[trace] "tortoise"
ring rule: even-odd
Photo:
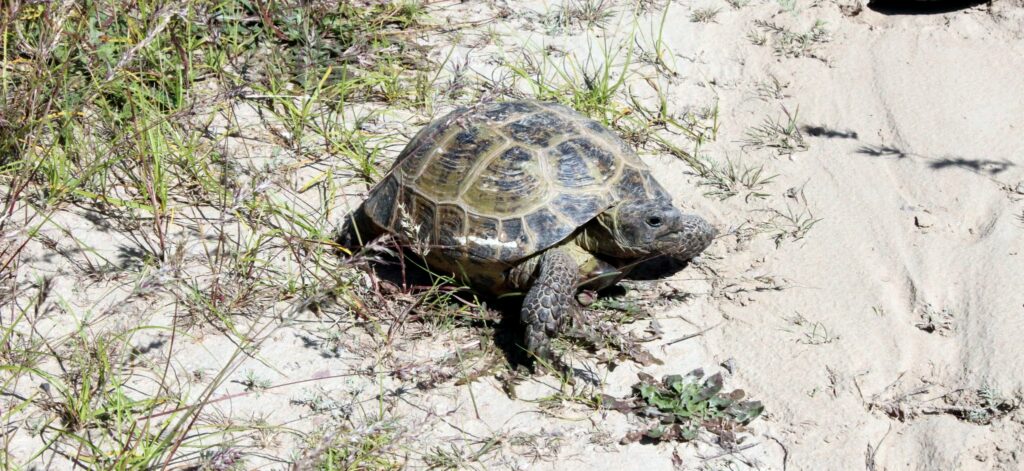
[[[401,244],[418,247],[431,269],[456,275],[478,289],[497,294],[526,291],[520,317],[526,328],[525,347],[530,354],[551,360],[550,339],[558,334],[568,313],[577,306],[574,296],[579,288],[599,290],[617,283],[636,263],[662,254],[688,261],[708,247],[717,232],[702,217],[684,214],[672,204],[671,197],[628,144],[600,124],[563,105],[534,101],[514,101],[462,107],[424,127],[405,147],[386,176],[373,188],[361,206],[349,214],[339,233],[339,244],[353,249],[385,233],[392,233]]]

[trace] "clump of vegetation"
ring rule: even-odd
[[[817,21],[806,31],[801,33],[795,32],[785,27],[769,21],[757,20],[754,24],[763,31],[764,35],[754,32],[748,33],[748,38],[756,45],[764,45],[770,41],[776,55],[789,58],[810,57],[825,61],[817,52],[817,46],[831,41],[831,33],[826,29],[823,21]]]
[[[690,14],[690,21],[697,23],[710,23],[714,22],[721,11],[720,9],[711,7],[697,8]]]
[[[616,13],[612,8],[614,2],[607,0],[570,0],[555,8],[543,17],[543,22],[549,32],[553,34],[581,29],[603,28]]]
[[[404,468],[397,444],[398,437],[406,431],[392,420],[378,420],[356,428],[340,427],[332,427],[307,436],[307,447],[296,461],[292,469],[312,469],[324,471],[341,470],[395,470]]]
[[[736,435],[746,431],[745,426],[762,414],[764,407],[759,401],[744,401],[745,392],[739,389],[723,393],[723,377],[719,373],[705,379],[703,369],[697,369],[685,375],[667,375],[660,381],[644,373],[638,374],[640,381],[632,386],[632,395],[623,399],[617,399],[607,396],[601,398],[604,407],[650,419],[648,426],[628,433],[622,440],[623,444],[647,439],[656,442],[694,440],[702,429],[716,435],[724,442],[738,444],[743,440]]]
[[[767,119],[760,125],[747,130],[747,137],[744,142],[746,146],[760,149],[765,148],[774,149],[778,155],[791,155],[795,153],[806,151],[810,148],[797,122],[799,111],[791,113],[783,106],[784,119]]]
[[[965,388],[949,391],[936,398],[931,394],[930,387],[924,386],[900,393],[894,391],[901,381],[897,380],[884,391],[874,396],[869,403],[870,407],[881,411],[890,417],[902,421],[912,420],[922,415],[937,415],[946,414],[976,425],[988,425],[1017,411],[1024,403],[1024,396],[1008,396],[991,387],[983,387],[976,389]]]
[[[776,247],[780,247],[784,241],[801,241],[822,218],[817,218],[806,208],[797,211],[787,205],[785,212],[772,208],[763,211],[770,215],[769,219],[758,224],[756,229],[769,235],[775,243]]]
[[[919,321],[915,323],[915,327],[927,333],[937,333],[944,336],[949,336],[954,332],[955,322],[955,315],[953,311],[948,308],[937,308],[929,303],[923,303],[919,308]]]
[[[763,165],[749,165],[742,162],[726,158],[725,164],[721,164],[712,162],[708,164],[701,185],[709,188],[704,195],[719,197],[719,199],[725,199],[742,194],[747,202],[753,199],[763,199],[770,195],[764,191],[765,187],[772,182],[776,175],[766,175]]]
[[[1021,405],[1021,400],[1004,396],[994,389],[985,387],[980,389],[965,392],[960,401],[974,406],[967,408],[966,412],[957,412],[958,417],[973,423],[981,425],[986,425],[1017,410]]]

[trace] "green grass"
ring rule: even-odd
[[[142,331],[159,328],[150,326],[97,333],[95,324],[81,322],[72,330],[63,336],[24,337],[26,323],[32,332],[40,331],[33,321],[41,313],[37,310],[31,315],[19,316],[4,332],[3,347],[0,352],[5,361],[0,371],[3,375],[5,389],[16,387],[18,382],[28,380],[39,383],[39,388],[23,400],[4,419],[8,424],[18,418],[18,412],[38,411],[22,419],[44,443],[31,456],[19,458],[28,462],[44,457],[48,452],[68,455],[81,465],[101,469],[144,469],[158,464],[176,448],[189,445],[191,440],[182,425],[193,417],[189,413],[171,414],[160,420],[153,419],[152,414],[159,409],[179,406],[177,396],[162,388],[140,398],[130,385],[136,374],[124,374],[123,368],[131,362],[132,337]],[[47,286],[43,282],[31,307],[36,308],[46,302]],[[159,365],[144,365],[154,369],[152,378],[161,378]],[[58,368],[45,368],[53,361]]]
[[[720,9],[712,7],[704,7],[695,9],[691,12],[690,19],[691,22],[700,23],[714,23],[717,17],[721,12]]]
[[[724,199],[739,195],[743,195],[745,201],[767,198],[766,188],[777,175],[766,175],[764,165],[755,166],[736,160],[726,158],[724,164],[711,163],[706,166],[707,170],[702,184],[709,189],[704,193],[709,196],[713,196]]]
[[[769,218],[758,225],[757,230],[768,234],[774,241],[777,247],[788,241],[799,241],[805,238],[811,230],[822,219],[814,217],[808,208],[795,209],[788,205],[784,211],[772,208],[763,211],[769,214]]]
[[[613,9],[614,2],[607,0],[568,0],[562,4],[554,7],[542,17],[542,22],[550,34],[557,34],[582,29],[590,30],[607,26],[616,13]]]
[[[760,402],[743,400],[746,394],[743,390],[723,391],[723,379],[720,373],[704,378],[703,370],[697,369],[685,375],[666,375],[660,382],[645,373],[639,373],[640,381],[632,386],[632,395],[621,399],[605,396],[600,397],[601,407],[637,415],[646,423],[642,428],[628,433],[623,439],[624,444],[644,439],[656,442],[669,441],[689,441],[697,439],[702,429],[718,436],[719,440],[728,443],[736,439],[736,432],[744,432],[744,427],[763,413],[764,407]]]
[[[798,119],[799,109],[795,112],[791,113],[783,106],[784,118],[766,119],[759,125],[749,129],[747,133],[746,146],[757,149],[770,148],[780,155],[790,155],[808,150],[809,146],[800,129]]]
[[[323,431],[312,434],[307,438],[308,446],[296,463],[297,469],[315,469],[319,471],[392,470],[403,469],[402,459],[395,444],[397,436],[401,433],[401,427],[392,420],[369,420],[358,428]]]
[[[193,459],[223,466],[246,460],[233,444],[262,429],[254,423],[216,423],[204,413],[246,357],[257,355],[261,344],[298,314],[330,298],[353,310],[365,303],[363,289],[353,286],[357,273],[333,254],[331,239],[335,211],[331,203],[354,182],[370,184],[379,177],[382,151],[395,138],[360,130],[373,115],[348,112],[353,103],[425,107],[431,100],[421,67],[428,64],[410,39],[429,29],[420,3],[326,3],[223,1],[142,2],[7,3],[0,11],[0,189],[3,200],[0,248],[0,391],[7,398],[0,414],[6,427],[31,443],[31,451],[12,455],[12,435],[0,438],[0,463],[5,469],[61,459],[94,469],[150,469]],[[168,354],[212,328],[236,345],[234,353],[194,378],[165,356],[151,356],[137,346],[158,335],[156,350]],[[51,251],[73,276],[104,288],[102,296],[71,294],[48,276],[32,279],[28,254],[35,247]],[[88,238],[67,215],[83,217],[122,251]],[[247,383],[254,394],[274,385],[252,372]],[[239,115],[253,109],[267,128],[254,133],[252,118]],[[282,316],[267,316],[283,303],[297,307]],[[336,455],[332,462],[352,462],[352,453]],[[142,318],[125,323],[143,305]]]

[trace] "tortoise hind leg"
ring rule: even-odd
[[[577,262],[563,249],[552,249],[542,254],[538,266],[539,274],[526,295],[521,312],[521,320],[526,326],[525,347],[530,354],[544,360],[554,360],[550,345],[550,339],[558,335],[574,305],[573,295],[579,275]]]
[[[337,233],[334,241],[350,252],[358,250],[377,237],[382,234],[381,229],[374,223],[370,220],[365,211],[365,205],[361,205],[346,216],[343,224]]]

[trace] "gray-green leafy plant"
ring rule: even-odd
[[[744,401],[745,391],[737,389],[730,392],[723,392],[723,379],[720,373],[705,378],[703,369],[698,369],[684,375],[667,375],[660,381],[649,375],[642,373],[638,374],[640,381],[632,386],[632,395],[622,400],[603,396],[603,406],[625,413],[632,413],[651,421],[646,426],[628,433],[623,439],[624,443],[648,440],[656,442],[673,441],[689,441],[695,439],[702,429],[734,441],[736,433],[745,431],[745,426],[763,413],[764,407],[760,401]]]

